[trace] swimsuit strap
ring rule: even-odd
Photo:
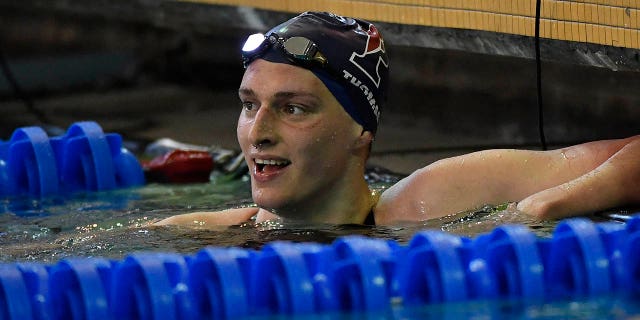
[[[363,223],[363,225],[368,225],[375,226],[376,224],[375,219],[374,208],[376,207],[382,193],[378,190],[372,189],[374,190],[370,190],[370,193],[372,206],[370,210]]]
[[[370,225],[375,226],[375,218],[373,210],[371,210],[365,219],[365,220],[363,223],[363,225]]]

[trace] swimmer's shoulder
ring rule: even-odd
[[[394,201],[393,190],[390,193],[388,189],[381,191],[377,191],[374,196],[372,192],[372,198],[374,201],[371,211],[376,225],[386,225],[396,221],[393,208],[395,200]]]
[[[416,210],[415,202],[420,202],[420,192],[428,185],[422,186],[420,181],[425,169],[424,168],[414,172],[383,191],[381,191],[373,208],[375,221],[377,225],[390,225],[394,223],[425,220],[424,216],[416,214],[420,210]]]
[[[248,221],[258,213],[259,209],[258,207],[244,207],[240,208],[234,208],[213,212],[196,212],[171,216],[153,224],[159,226],[166,225],[197,226],[201,227],[214,226],[228,226],[240,224]]]
[[[393,210],[390,209],[393,207],[393,197],[389,197],[387,193],[389,189],[383,191],[378,193],[376,197],[374,197],[375,201],[372,207],[371,211],[373,214],[373,219],[376,225],[383,225],[392,223],[395,220],[393,216]],[[366,218],[369,219],[369,216]]]

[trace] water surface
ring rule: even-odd
[[[34,261],[53,263],[65,257],[79,257],[97,256],[119,259],[134,251],[158,251],[188,254],[194,253],[206,246],[236,246],[246,248],[259,248],[266,243],[276,240],[305,241],[329,243],[341,236],[356,234],[394,240],[404,244],[419,230],[430,228],[470,237],[489,231],[504,223],[523,223],[542,236],[549,235],[555,225],[551,222],[536,221],[511,209],[507,206],[488,207],[419,223],[409,223],[392,227],[384,226],[340,225],[318,224],[312,225],[280,220],[262,223],[249,222],[240,225],[210,229],[172,226],[162,227],[150,226],[151,222],[176,214],[198,211],[213,211],[226,208],[251,205],[249,179],[220,179],[207,183],[186,185],[148,184],[143,187],[113,191],[76,194],[71,197],[40,200],[25,198],[3,199],[0,209],[0,260],[5,262]],[[378,177],[370,184],[373,189],[384,190],[401,177]]]

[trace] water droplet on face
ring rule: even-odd
[[[426,205],[424,201],[420,200],[422,201],[419,201],[419,213],[422,215],[426,215],[427,211]]]

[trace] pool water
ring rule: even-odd
[[[330,319],[352,319],[357,318],[392,319],[595,319],[636,319],[640,312],[640,306],[637,302],[637,298],[619,295],[609,295],[596,298],[575,299],[562,301],[533,301],[511,300],[472,301],[453,303],[428,304],[416,307],[400,307],[389,310],[386,314],[374,313],[355,313],[331,315]],[[326,315],[316,317],[318,319],[327,319]],[[316,319],[307,316],[303,319]]]
[[[440,229],[454,234],[472,237],[506,223],[524,223],[541,236],[549,235],[555,226],[554,222],[539,222],[512,210],[506,206],[484,208],[423,222],[393,226],[329,225],[320,224],[312,225],[286,221],[255,223],[251,221],[241,225],[210,229],[172,226],[156,227],[149,225],[154,221],[176,214],[198,211],[213,211],[226,208],[251,205],[249,178],[227,179],[223,177],[208,183],[180,185],[164,184],[148,184],[142,187],[103,192],[82,193],[66,198],[55,198],[40,200],[15,198],[4,199],[0,208],[0,248],[0,262],[33,261],[52,263],[66,257],[98,256],[119,259],[134,251],[167,251],[185,254],[193,253],[206,246],[237,246],[245,248],[259,248],[266,243],[276,240],[284,240],[329,243],[339,237],[352,234],[358,234],[406,243],[417,231],[428,228]],[[377,176],[375,181],[369,180],[373,189],[384,190],[398,180],[401,176],[383,177]]]

